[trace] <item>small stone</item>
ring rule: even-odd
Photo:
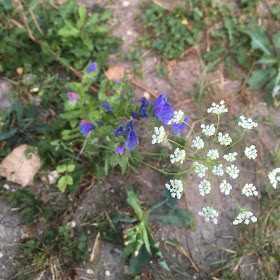
[[[7,184],[3,184],[5,185],[3,187],[7,190],[11,189],[9,188],[11,187]]]
[[[87,274],[94,274],[93,270],[91,269],[89,269],[85,272],[87,272]]]
[[[17,67],[19,68],[16,68],[16,72],[20,75],[22,75],[24,71],[25,70],[21,67]]]
[[[49,184],[54,184],[58,178],[59,177],[59,173],[55,170],[53,171],[52,171],[48,174],[48,178]]]
[[[122,3],[123,7],[128,7],[130,5],[129,1],[125,1]]]
[[[0,258],[4,257],[3,256],[3,253],[1,251],[0,253]]]
[[[148,101],[150,98],[150,94],[149,93],[145,91],[143,95],[144,95],[144,96]]]
[[[74,221],[72,221],[71,225],[73,229],[76,225],[76,222]]]
[[[128,30],[126,34],[129,36],[132,34],[132,31],[129,30],[129,32]]]
[[[106,270],[105,273],[106,276],[110,276],[111,274],[109,270]]]

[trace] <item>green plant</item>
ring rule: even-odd
[[[64,192],[67,186],[69,185],[73,185],[73,179],[71,175],[68,174],[71,173],[75,170],[75,166],[74,164],[70,164],[68,165],[61,165],[57,166],[56,171],[62,175],[60,178],[58,181],[58,187],[61,192]],[[63,175],[61,174],[65,174]]]
[[[250,30],[246,30],[245,33],[250,36],[252,49],[256,50],[260,50],[262,53],[262,57],[256,62],[259,64],[263,64],[265,67],[261,69],[254,70],[251,75],[247,82],[251,90],[252,89],[257,89],[265,87],[265,98],[266,102],[270,105],[280,105],[280,30],[273,34],[271,38],[272,44],[267,36],[264,31],[262,32],[258,32]]]
[[[50,218],[52,214],[52,210],[49,208],[44,206],[43,201],[36,199],[34,195],[30,192],[26,190],[18,190],[13,193],[7,195],[7,199],[12,205],[13,206],[22,205],[23,203],[24,208],[20,213],[24,219],[24,223],[26,226],[30,226],[35,223],[36,218],[41,214],[45,219],[49,219]]]

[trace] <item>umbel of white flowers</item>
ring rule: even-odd
[[[234,152],[222,155],[220,160],[220,154],[227,150],[241,140],[245,132],[259,126],[250,118],[246,118],[241,115],[237,126],[243,127],[243,135],[237,142],[232,144],[232,140],[228,133],[219,132],[219,118],[217,127],[213,124],[207,125],[201,124],[202,133],[212,141],[209,151],[205,151],[205,144],[202,138],[194,133],[194,138],[191,147],[196,149],[193,169],[199,178],[203,178],[207,172],[208,180],[204,179],[199,183],[198,187],[199,193],[203,196],[209,194],[212,190],[212,174],[217,176],[221,182],[220,186],[220,190],[223,194],[231,196],[238,205],[239,211],[237,216],[233,223],[235,226],[243,221],[246,225],[250,222],[256,222],[257,218],[248,210],[240,208],[237,202],[231,193],[232,185],[221,177],[226,175],[237,181],[240,171],[232,162],[237,160],[238,153]],[[177,179],[170,180],[170,184],[166,184],[166,188],[171,192],[171,196],[180,199],[183,191],[183,184],[182,180]],[[198,214],[204,217],[206,221],[210,221],[217,223],[218,213],[214,207],[214,199],[213,204],[203,208]],[[187,159],[191,159],[186,154],[187,148],[183,149],[176,148],[173,154],[170,155],[170,160],[172,164],[178,163],[182,163]],[[210,114],[215,114],[219,117],[228,111],[223,100],[218,104],[212,102],[212,106],[206,111]],[[155,127],[154,131],[152,144],[161,143],[167,139],[165,129],[162,125],[161,127]],[[246,196],[257,196],[258,192],[255,186],[250,183],[243,184],[242,194]],[[274,188],[280,180],[280,168],[277,168],[268,174],[269,179]],[[247,158],[253,160],[257,158],[257,151],[255,145],[245,148],[244,153]],[[168,125],[181,122],[184,117],[184,114],[181,110],[175,113],[168,123]],[[213,145],[216,140],[222,146],[221,149],[212,149]],[[199,159],[198,153],[203,154]]]

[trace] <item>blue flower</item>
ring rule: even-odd
[[[154,101],[153,106],[155,109],[159,106],[163,105],[163,104],[167,103],[167,100],[165,95],[159,95],[157,99]]]
[[[132,111],[130,112],[133,119],[141,120],[140,119],[140,117],[138,113]]]
[[[131,150],[135,149],[136,145],[140,143],[139,142],[137,136],[138,136],[136,132],[134,131],[130,131],[126,136],[126,144],[127,148]]]
[[[101,104],[102,106],[105,110],[105,111],[112,112],[112,108],[109,102],[105,101]]]
[[[97,64],[98,63],[94,62],[89,66],[88,71],[89,73],[97,70]]]
[[[148,107],[149,103],[149,101],[145,98],[147,97],[142,97],[141,100],[142,107]]]
[[[69,99],[69,100],[71,103],[75,101],[78,97],[78,95],[77,94],[72,92],[68,92],[67,95]]]
[[[82,120],[80,124],[79,125],[80,129],[81,127],[80,131],[83,135],[84,136],[85,136],[91,131],[96,128],[95,127],[95,126],[89,123],[85,120]]]
[[[174,111],[171,104],[168,103],[165,95],[159,95],[159,96],[155,101],[153,105],[153,106],[155,110],[154,112],[155,116],[165,124],[168,124],[168,121],[173,117],[174,113]]]
[[[120,83],[119,79],[115,79],[115,83],[119,84]]]
[[[124,147],[120,144],[115,151],[116,151],[116,155],[117,154],[123,155],[124,149]]]
[[[186,129],[186,126],[185,121],[186,123],[188,119],[187,116],[184,120],[184,122],[176,124],[172,124],[170,125],[173,129],[175,134],[178,134],[180,129],[181,131],[182,129],[182,131]]]
[[[148,118],[149,116],[148,112],[147,112],[145,107],[142,107],[141,110],[141,114],[143,117]]]
[[[99,121],[97,122],[99,126],[103,126],[104,125],[102,121]]]
[[[132,120],[127,123],[127,127],[129,131],[133,131],[135,128],[133,124],[133,121]]]
[[[126,131],[126,128],[125,127],[121,125],[119,128],[114,130],[114,136],[117,137],[118,137]]]

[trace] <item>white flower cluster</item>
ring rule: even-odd
[[[183,191],[183,187],[182,182],[181,180],[174,179],[176,180],[170,180],[170,186],[169,184],[165,184],[166,188],[171,192],[171,196],[174,198],[177,197],[177,199],[180,199]]]
[[[246,147],[244,152],[247,158],[250,159],[255,159],[257,156],[257,151],[255,146],[253,145],[249,146],[251,147]]]
[[[276,189],[278,181],[279,183],[280,181],[280,174],[276,174],[279,173],[280,173],[280,168],[277,168],[273,170],[268,174],[268,177],[274,189]]]
[[[198,150],[203,148],[204,146],[204,142],[198,135],[194,140],[193,138],[192,144],[193,142],[192,147],[194,147],[198,149]]]
[[[237,178],[239,174],[239,170],[236,166],[232,165],[227,167],[226,168],[225,172],[232,178],[235,179]]]
[[[184,120],[184,114],[180,109],[179,111],[175,111],[173,117],[169,120],[168,125],[174,124],[178,124],[183,122]]]
[[[163,126],[159,127],[158,129],[158,127],[154,127],[154,134],[152,135],[153,141],[152,139],[152,144],[159,143],[163,142],[166,138],[166,135],[165,130]]]
[[[173,165],[176,162],[180,162],[182,164],[185,159],[186,155],[186,154],[185,150],[181,150],[178,148],[176,148],[174,152],[175,153],[170,155],[170,160]]]
[[[211,190],[211,183],[209,181],[205,180],[201,181],[203,182],[200,182],[199,186],[198,186],[200,194],[203,196],[206,194],[209,194]]]
[[[243,188],[242,189],[242,194],[244,194],[248,197],[253,195],[257,196],[258,195],[258,191],[257,191],[255,186],[252,183],[248,184],[249,183],[245,184]]]
[[[220,115],[229,111],[228,110],[225,106],[224,103],[225,103],[224,100],[221,100],[220,103],[220,105],[215,103],[212,103],[212,107],[210,107],[207,111],[208,113],[212,113],[215,114]]]
[[[243,116],[240,116],[240,120],[242,120],[238,122],[238,125],[244,128],[244,129],[249,130],[253,128],[258,126],[258,124],[254,122],[253,122],[251,118],[249,118],[246,120],[247,119]]]
[[[208,168],[208,167],[204,165],[197,162],[195,162],[195,169],[194,171],[199,175],[197,176],[201,178],[206,175],[205,174],[205,173]]]
[[[229,195],[230,191],[232,188],[232,186],[225,180],[224,179],[220,185],[220,189],[222,193],[225,193],[225,195]]]
[[[230,138],[228,133],[227,133],[223,135],[220,131],[218,134],[218,140],[221,145],[225,146],[230,145],[230,144],[232,141],[231,136]]]
[[[219,153],[217,149],[212,149],[208,151],[207,155],[211,160],[215,160],[215,159],[219,158]]]
[[[207,136],[213,136],[215,133],[215,129],[214,124],[209,125],[205,126],[205,124],[201,124],[202,132]]]
[[[235,161],[236,160],[236,156],[239,154],[236,152],[232,153],[230,153],[228,154],[223,156],[224,159],[230,162]]]
[[[198,212],[199,215],[205,217],[205,221],[208,222],[211,218],[213,222],[215,224],[217,224],[217,218],[215,217],[218,217],[218,212],[217,212],[212,205],[211,207],[207,206],[209,207],[204,207],[201,209],[203,210]]]
[[[222,176],[224,175],[223,166],[224,165],[221,164],[213,166],[212,171],[213,174],[218,176]]]
[[[248,225],[250,222],[250,220],[255,223],[257,220],[257,219],[253,214],[253,213],[247,210],[241,210],[238,215],[233,222],[234,226],[235,225],[242,223],[244,220],[244,223]]]

